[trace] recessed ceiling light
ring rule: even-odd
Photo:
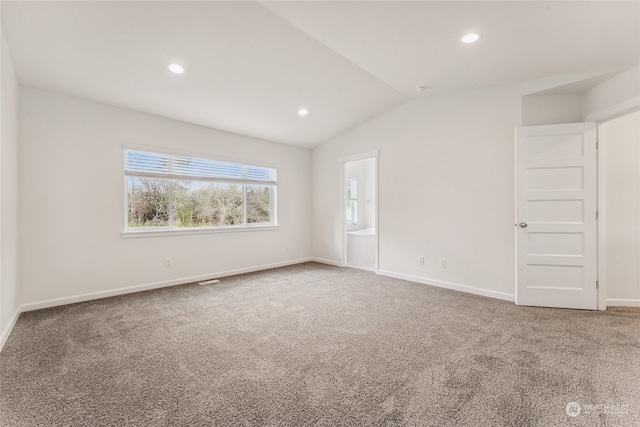
[[[306,116],[308,113],[309,112],[305,109],[301,109],[298,111],[298,115],[302,116]]]
[[[471,33],[464,35],[461,39],[461,41],[464,43],[473,43],[479,40],[480,36],[478,34],[472,33]]]
[[[168,66],[168,69],[172,72],[176,74],[180,74],[184,73],[185,69],[181,65],[176,63],[173,63]]]

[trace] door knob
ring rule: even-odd
[[[528,226],[528,224],[524,222],[520,222],[519,225],[520,228],[527,228]]]

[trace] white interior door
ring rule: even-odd
[[[584,309],[597,309],[597,202],[596,123],[577,123],[573,124],[521,127],[516,130],[516,241],[517,265],[516,304],[521,305]]]

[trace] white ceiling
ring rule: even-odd
[[[288,144],[313,147],[412,98],[590,70],[624,70],[640,63],[640,3],[636,1],[611,2],[554,1],[550,2],[366,1],[168,2],[2,1],[3,27],[21,84]],[[462,45],[458,38],[470,30],[483,35],[474,45]],[[187,71],[182,75],[172,75],[165,67],[172,62],[182,63]],[[300,118],[296,111],[304,106],[310,115]],[[414,88],[422,84],[431,88],[420,94]]]

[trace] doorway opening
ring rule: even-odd
[[[378,152],[341,160],[343,164],[342,170],[343,242],[343,266],[373,271],[378,271],[378,241],[379,243],[377,190],[378,182]]]
[[[599,194],[599,271],[600,289],[605,291],[601,294],[600,306],[631,306],[640,307],[640,143],[640,111],[631,112],[599,122],[598,130],[599,150],[598,190]]]

